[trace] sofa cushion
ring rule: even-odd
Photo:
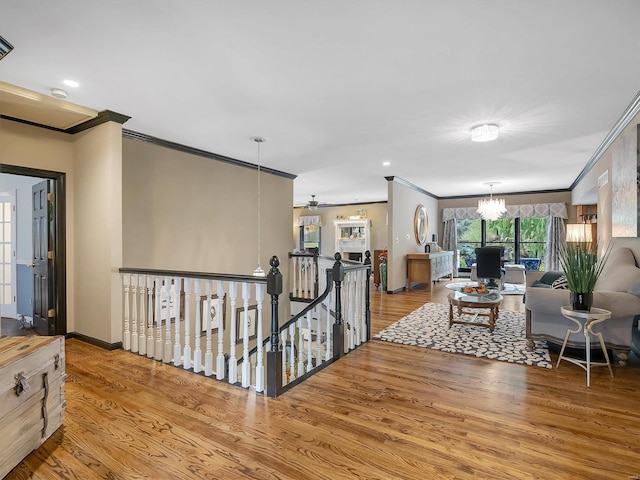
[[[531,285],[531,287],[542,288],[550,289],[551,287],[551,285],[540,281],[541,280],[535,280]]]
[[[635,258],[631,249],[625,247],[615,249],[611,251],[596,285],[595,291],[626,292],[640,296],[640,269],[636,265]]]
[[[552,283],[551,288],[556,289],[568,289],[568,283],[566,277],[563,275],[559,277]]]

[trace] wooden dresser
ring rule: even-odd
[[[420,253],[410,254],[406,255],[407,263],[408,289],[410,291],[413,283],[426,283],[429,287],[430,291],[433,291],[433,283],[443,277],[448,276],[453,280],[453,251],[442,251],[444,252]]]
[[[65,406],[64,393],[65,372],[64,337],[49,337],[32,336],[28,337],[0,337],[0,433],[0,478],[2,478],[46,440],[62,425]]]

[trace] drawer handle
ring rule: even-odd
[[[24,376],[23,372],[21,372],[16,375],[15,376],[15,386],[14,388],[16,396],[20,396],[23,393],[29,390],[30,388],[29,383],[28,385],[27,380]]]

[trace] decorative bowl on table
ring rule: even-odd
[[[480,285],[478,286],[466,286],[461,289],[461,292],[467,295],[485,295],[490,293],[489,289],[484,285]]]

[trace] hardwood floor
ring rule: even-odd
[[[640,364],[635,358],[627,368],[616,367],[611,379],[606,369],[594,369],[591,388],[586,387],[584,371],[566,362],[558,369],[536,368],[377,341],[364,345],[283,396],[275,400],[119,350],[108,352],[74,339],[67,342],[67,409],[63,428],[8,475],[7,479],[107,478],[112,479],[391,479],[628,479],[640,474]],[[447,292],[442,281],[431,295],[425,288],[394,295],[372,292],[372,333],[377,332],[428,301],[445,302]],[[523,311],[521,296],[506,296],[503,310]]]

